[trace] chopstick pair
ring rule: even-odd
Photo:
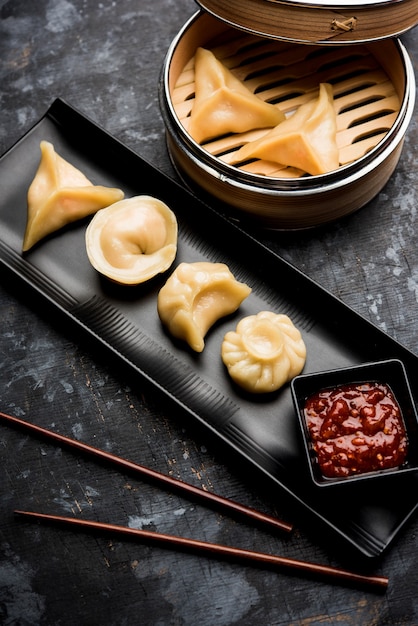
[[[364,586],[382,590],[386,589],[389,581],[387,577],[362,575],[347,570],[289,558],[185,538],[106,523],[20,510],[14,510],[15,514],[34,520],[71,525],[79,528],[92,529],[138,538],[150,540],[173,546],[191,549],[198,552],[203,552],[292,569]],[[212,493],[183,482],[89,445],[48,430],[7,414],[0,412],[0,418],[11,424],[18,426],[42,436],[87,453],[97,458],[103,459],[123,468],[147,476],[224,508],[228,510],[288,532],[293,528],[290,524]]]

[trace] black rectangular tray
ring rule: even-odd
[[[311,484],[288,385],[267,398],[249,397],[232,386],[220,358],[220,347],[225,332],[235,328],[237,320],[266,309],[287,314],[301,331],[307,347],[306,373],[381,359],[396,358],[402,360],[409,374],[414,395],[418,392],[418,379],[411,374],[418,368],[417,357],[284,260],[203,203],[170,178],[164,175],[61,99],[57,99],[37,124],[0,159],[0,272],[15,279],[50,303],[128,365],[134,373],[144,377],[253,465],[277,488],[282,489],[313,515],[366,556],[375,557],[383,551],[416,509],[418,502],[415,476],[400,491],[398,484],[386,485],[384,491],[363,489],[351,501],[346,490],[334,491],[331,497]],[[166,202],[177,215],[179,226],[178,254],[175,263],[206,260],[226,263],[237,278],[252,286],[252,293],[234,316],[222,320],[208,333],[204,352],[197,355],[175,341],[163,330],[156,309],[156,296],[166,277],[162,276],[139,287],[118,287],[100,278],[88,261],[85,249],[86,222],[78,223],[53,235],[23,257],[21,249],[26,222],[27,191],[39,164],[40,142],[44,139],[53,143],[57,152],[81,170],[93,183],[122,188],[127,197],[142,194],[153,195]]]

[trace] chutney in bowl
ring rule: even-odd
[[[292,394],[299,421],[310,472],[313,482],[319,487],[346,484],[377,478],[400,475],[418,470],[418,417],[404,366],[397,358],[339,369],[297,376],[291,383]]]

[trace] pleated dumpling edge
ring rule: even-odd
[[[191,112],[188,129],[189,133],[196,142],[201,143],[213,138],[231,133],[240,133],[259,128],[274,127],[285,119],[285,115],[278,107],[263,100],[255,94],[220,61],[216,57],[212,51],[199,47],[195,54],[195,97]]]
[[[124,194],[123,190],[93,184],[83,173],[59,155],[56,151],[52,143],[44,140],[40,142],[41,156],[40,162],[33,180],[28,190],[27,199],[27,222],[21,251],[26,252],[42,239],[54,232],[75,221],[80,220],[123,198]]]
[[[320,83],[317,97],[301,105],[290,117],[258,139],[244,145],[234,154],[234,163],[244,162],[253,159],[261,159],[278,163],[283,166],[290,166],[312,175],[321,175],[339,168],[339,153],[337,141],[337,124],[332,85],[325,83]]]

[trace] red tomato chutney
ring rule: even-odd
[[[322,390],[308,398],[305,404],[304,413],[307,425],[317,457],[320,470],[325,477],[336,478],[402,466],[406,458],[408,443],[404,424],[400,408],[389,386],[374,381],[360,384],[349,384],[334,388]]]

